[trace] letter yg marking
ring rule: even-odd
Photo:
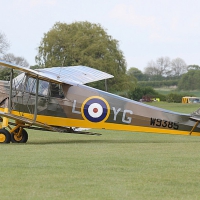
[[[112,120],[116,121],[117,115],[120,111],[121,109],[122,108],[118,108],[117,111],[115,107],[112,107],[114,114],[114,119]]]
[[[131,123],[132,119],[131,117],[127,117],[127,119],[125,119],[126,115],[126,113],[132,114],[134,113],[130,110],[124,110],[122,118],[122,122],[130,124],[128,123]]]

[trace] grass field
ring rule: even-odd
[[[29,130],[29,140],[27,144],[9,144],[1,145],[0,158],[1,158],[0,167],[1,171],[0,176],[0,200],[9,199],[68,199],[106,199],[110,200],[121,199],[193,199],[199,199],[200,195],[200,137],[169,135],[115,131],[97,130],[91,130],[94,132],[102,133],[102,136],[90,136],[42,132]],[[184,105],[180,104],[156,103],[152,103],[154,105],[172,110],[183,112],[190,113],[198,108],[197,104]]]

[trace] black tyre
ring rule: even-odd
[[[26,143],[28,140],[28,132],[27,134],[26,130],[22,129],[22,131],[20,135],[19,132],[20,129],[17,129],[15,133],[11,133],[11,141],[14,143]]]
[[[11,139],[11,134],[9,133],[10,132],[5,129],[0,129],[0,143],[10,143]]]

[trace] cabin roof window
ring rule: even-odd
[[[25,80],[25,73],[22,73],[20,74],[16,77],[13,79],[13,88],[16,89],[21,90],[24,82]]]

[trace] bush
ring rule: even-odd
[[[166,95],[165,95],[158,93],[157,98],[161,99],[159,100],[162,101],[166,101]]]
[[[160,94],[157,92],[151,87],[135,87],[137,88],[128,91],[127,96],[130,100],[131,99],[138,101],[144,97],[142,96],[147,96],[151,98],[161,98],[159,99],[163,101],[164,99],[165,101],[165,96]]]
[[[183,94],[171,93],[166,96],[166,101],[169,103],[181,103],[182,101],[182,97],[186,95]]]

